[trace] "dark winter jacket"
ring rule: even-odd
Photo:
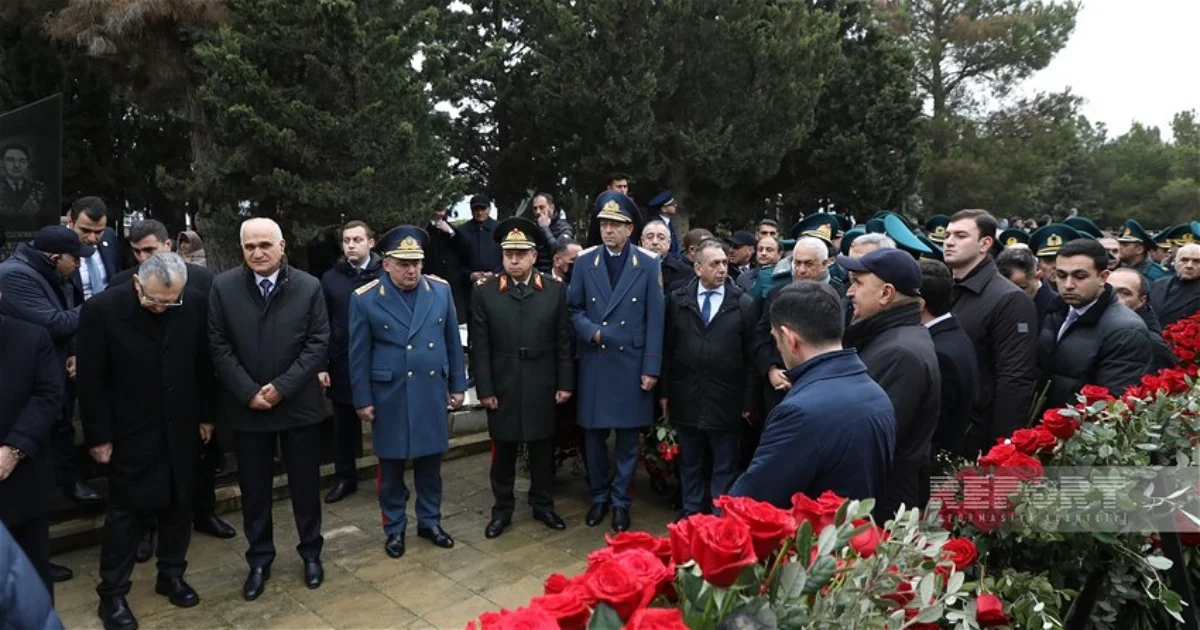
[[[0,630],[62,630],[63,626],[55,610],[50,595],[36,570],[5,526],[0,522]]]
[[[16,526],[34,519],[40,519],[54,504],[54,485],[49,446],[52,429],[62,413],[65,369],[54,350],[49,334],[42,327],[0,315],[0,403],[0,443],[22,451],[26,456],[0,484],[0,521]]]
[[[1200,311],[1200,279],[1189,281],[1185,281],[1177,276],[1171,276],[1154,281],[1150,292],[1149,301],[1164,328],[1168,327],[1175,322],[1193,315]]]
[[[469,278],[470,272],[466,270],[465,261],[467,257],[467,244],[457,231],[448,233],[431,224],[425,228],[430,238],[426,247],[423,269],[424,274],[437,276],[447,281],[450,287],[458,321],[463,322],[468,320],[467,300],[471,287]]]
[[[1154,356],[1152,371],[1173,367],[1177,364],[1177,359],[1172,351],[1163,338],[1163,328],[1155,312],[1147,302],[1135,312],[1140,316],[1151,334],[1151,339],[1154,345]]]
[[[482,271],[499,272],[502,268],[502,252],[499,244],[494,238],[494,233],[499,224],[496,220],[489,218],[482,224],[472,219],[467,221],[456,228],[457,238],[463,239],[461,246],[466,255],[464,261],[467,273]]]
[[[862,499],[880,496],[889,474],[895,443],[895,418],[889,397],[872,379],[854,351],[848,349],[819,355],[787,371],[792,386],[785,398],[768,416],[759,445],[747,470],[734,484],[729,495],[746,496],[789,509],[793,494],[801,491],[813,499],[828,489],[845,498]]]
[[[672,425],[692,427],[707,431],[735,431],[741,429],[743,411],[756,410],[760,385],[751,365],[758,311],[753,299],[730,281],[725,282],[723,300],[707,326],[703,323],[698,295],[699,279],[695,278],[668,295],[662,379],[665,383]]]
[[[1153,340],[1143,320],[1115,299],[1112,287],[1107,285],[1099,298],[1059,339],[1059,331],[1067,317],[1069,308],[1060,298],[1054,302],[1040,335],[1039,366],[1043,376],[1050,384],[1046,399],[1046,408],[1062,407],[1076,402],[1076,396],[1085,384],[1105,386],[1116,396],[1120,396],[1126,388],[1139,382],[1142,376],[1149,372],[1154,358]]]
[[[353,405],[350,385],[348,348],[349,306],[351,293],[356,289],[380,276],[382,260],[378,255],[373,253],[364,269],[349,263],[344,257],[340,258],[333,268],[325,272],[320,281],[328,316],[330,333],[327,365],[326,369],[330,375],[330,388],[325,392],[333,401],[347,405]]]
[[[979,391],[972,417],[974,438],[967,448],[985,450],[999,437],[1008,437],[1014,430],[1027,425],[1037,380],[1037,336],[1039,325],[1033,300],[1019,288],[999,274],[992,258],[988,257],[962,279],[954,282],[952,310],[960,325],[972,340],[979,365]]]
[[[215,280],[209,303],[208,335],[214,364],[221,387],[221,418],[235,431],[259,432],[283,430],[316,424],[326,416],[324,399],[316,377],[326,366],[329,337],[329,324],[320,282],[311,275],[284,263],[273,291],[265,300],[256,284],[255,274],[244,266],[223,272]],[[282,401],[272,409],[264,411],[253,410],[248,405],[259,390],[270,382],[282,396]]]
[[[60,276],[44,255],[27,243],[20,243],[11,257],[0,264],[0,313],[47,329],[52,339],[58,356],[64,366],[67,357],[73,354],[73,341],[77,330],[82,299],[73,300],[71,294],[74,290],[71,284]]]
[[[978,391],[978,363],[972,342],[952,315],[928,328],[935,346],[941,377],[941,405],[938,424],[933,440],[934,452],[945,450],[965,457],[969,455],[964,448],[964,440]]]
[[[927,329],[921,324],[919,304],[912,303],[887,310],[855,323],[846,331],[844,346],[856,348],[869,374],[886,392],[893,405],[896,420],[895,445],[892,472],[878,501],[875,513],[878,519],[891,519],[902,502],[907,508],[923,507],[928,498],[931,461],[931,442],[938,423],[941,403],[941,376],[934,343]]]

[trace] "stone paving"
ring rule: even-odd
[[[371,483],[360,483],[360,491],[336,505],[324,505],[324,586],[313,591],[303,585],[294,524],[287,500],[274,504],[276,559],[264,595],[254,602],[244,602],[240,591],[248,569],[244,561],[245,539],[220,540],[200,534],[193,536],[186,579],[198,591],[202,603],[190,609],[175,608],[154,592],[155,560],[136,566],[129,602],[143,629],[340,629],[429,628],[459,629],[483,612],[522,605],[541,592],[543,580],[551,573],[575,574],[585,569],[587,553],[603,546],[609,523],[589,529],[583,521],[588,505],[585,478],[567,463],[556,480],[556,510],[567,522],[567,530],[557,533],[532,520],[523,495],[529,480],[518,475],[518,506],[513,525],[497,540],[483,537],[492,501],[488,476],[488,457],[485,453],[446,462],[443,467],[443,527],[457,540],[454,549],[444,550],[417,536],[411,500],[406,555],[398,560],[385,556],[378,507]],[[54,560],[75,570],[76,578],[56,586],[56,604],[67,630],[103,628],[96,614],[99,546],[55,556]],[[652,493],[643,470],[639,470],[631,513],[634,528],[662,535],[671,516],[667,499]],[[223,516],[241,531],[240,513]],[[407,483],[413,488],[410,470]]]

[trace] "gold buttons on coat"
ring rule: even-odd
[[[408,377],[412,377],[413,376],[413,372],[412,371],[408,371],[407,374]]]
[[[432,342],[429,343],[429,348],[432,349],[435,347],[435,344]]]
[[[601,344],[601,348],[604,349],[606,349],[606,344]]]
[[[407,345],[407,350],[411,351],[412,349],[413,351],[413,346],[414,345],[411,344]]]
[[[607,326],[608,324],[605,320],[603,323],[602,321],[602,326]]]
[[[625,321],[621,321],[620,324],[623,328],[626,324],[626,322]]]
[[[439,317],[438,319],[438,323],[443,323],[444,319]]]
[[[435,370],[431,370],[429,374],[432,378],[433,375],[434,377],[436,372]]]
[[[384,330],[390,330],[389,326],[385,324],[383,327]]]
[[[636,303],[638,301],[636,297],[634,298],[632,298],[632,302]]]

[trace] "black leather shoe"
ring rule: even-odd
[[[236,530],[230,525],[218,517],[214,514],[209,514],[204,516],[196,517],[193,523],[195,532],[204,533],[220,539],[229,539],[234,538],[237,534]]]
[[[351,494],[357,491],[357,483],[342,481],[338,481],[330,490],[324,499],[325,503],[330,504],[336,503],[342,500]]]
[[[552,511],[543,511],[535,510],[533,513],[533,518],[542,523],[547,527],[554,530],[565,530],[566,526],[564,520]]]
[[[511,518],[493,518],[487,525],[485,529],[485,537],[489,539],[494,539],[501,535],[506,528],[511,524]]]
[[[157,594],[167,596],[172,605],[182,608],[189,608],[198,604],[200,600],[196,592],[183,578],[159,575],[156,581],[155,590]]]
[[[137,546],[135,554],[135,562],[140,564],[148,561],[153,556],[154,550],[154,530],[144,532],[144,533]]]
[[[405,537],[404,533],[394,533],[388,535],[385,544],[385,551],[390,558],[399,558],[403,556],[405,552]]]
[[[131,610],[124,596],[101,598],[98,611],[99,616],[106,630],[134,630],[138,629],[138,623]]]
[[[629,530],[631,524],[630,519],[629,512],[627,508],[616,507],[613,509],[612,528],[615,532],[621,532]]]
[[[430,529],[418,528],[418,536],[430,540],[437,546],[443,548],[452,548],[454,545],[454,541],[451,536],[447,533],[438,525]]]
[[[304,563],[304,582],[309,589],[315,589],[320,587],[323,582],[324,576],[323,566],[319,560],[306,560]]]
[[[51,563],[50,566],[50,575],[53,583],[59,583],[71,580],[73,577],[73,572],[71,569],[64,566]]]
[[[101,503],[104,498],[96,491],[81,481],[75,483],[69,487],[64,489],[64,494],[69,500],[82,505],[93,505]]]
[[[609,503],[593,503],[586,514],[586,524],[590,527],[594,527],[603,521],[609,510]]]
[[[251,569],[243,587],[243,596],[246,601],[253,601],[263,594],[265,587],[265,583],[270,579],[270,567],[264,567]]]

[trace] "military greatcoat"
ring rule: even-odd
[[[448,393],[464,393],[467,387],[463,353],[451,290],[446,283],[423,275],[418,281],[414,308],[410,309],[399,290],[386,274],[380,280],[369,283],[355,291],[350,300],[349,347],[351,389],[355,409],[374,406],[373,439],[375,453],[382,459],[409,459],[444,452],[449,448],[447,415]]]
[[[615,286],[610,279],[603,257],[603,246],[594,247],[579,253],[567,292],[567,303],[576,337],[580,366],[577,392],[579,425],[586,429],[624,429],[648,426],[653,419],[653,394],[640,389],[641,375],[658,377],[661,373],[665,310],[665,304],[659,260],[653,252],[627,244],[623,269]],[[600,330],[600,343],[593,343],[593,336]]]
[[[471,363],[477,396],[481,399],[495,395],[498,399],[498,409],[488,411],[489,432],[493,440],[527,442],[552,438],[555,430],[555,391],[574,391],[573,339],[564,297],[565,286],[548,276],[534,271],[526,286],[520,286],[506,273],[476,283],[472,300],[472,317],[469,324],[471,344]]]

